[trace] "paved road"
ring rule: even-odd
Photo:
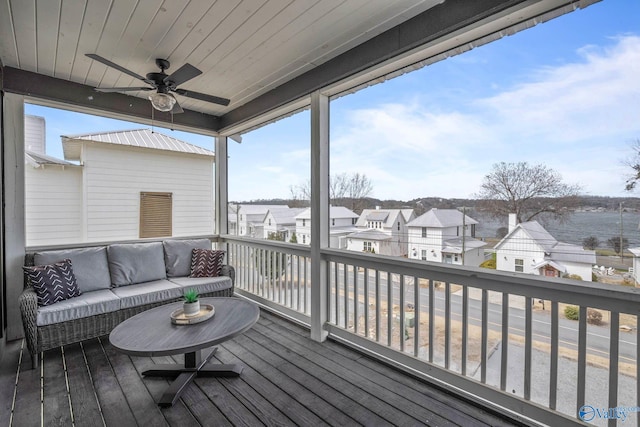
[[[587,349],[590,354],[608,358],[609,352],[610,330],[605,326],[588,325],[587,334]],[[551,314],[547,311],[533,311],[532,326],[533,339],[541,342],[550,343],[551,331]],[[560,318],[558,332],[559,344],[567,348],[577,350],[578,334],[578,322]],[[619,344],[620,361],[636,364],[637,334],[621,332]],[[509,333],[524,337],[525,321],[525,310],[517,307],[509,307]],[[489,303],[488,307],[489,329],[497,331],[502,331],[502,305]],[[482,322],[481,300],[469,298],[469,306],[468,317],[470,324],[481,326]],[[462,320],[462,296],[458,294],[451,294],[451,311],[452,319]],[[436,314],[444,316],[445,312],[445,296],[443,290],[436,290],[435,297]],[[386,275],[380,275],[380,282],[381,304],[386,307],[387,289]],[[429,308],[429,289],[421,288],[419,293],[421,307]],[[393,281],[393,303],[398,305],[400,301],[399,290],[399,282]],[[405,297],[405,303],[413,303],[415,299],[413,292],[413,286],[406,286]],[[370,301],[375,301],[375,279],[372,275],[369,279],[369,295]],[[364,275],[361,271],[358,275],[358,294],[362,299],[364,290]],[[349,291],[353,293],[353,274],[347,274]],[[343,304],[343,298],[339,298],[339,313],[344,313]],[[364,307],[361,303],[360,314],[364,313]]]

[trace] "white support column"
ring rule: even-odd
[[[315,91],[311,96],[311,338],[320,342],[324,341],[328,334],[325,328],[327,317],[328,299],[327,295],[328,283],[326,261],[322,260],[321,249],[329,247],[329,98]]]
[[[25,196],[24,173],[24,96],[9,93],[5,93],[3,99],[4,162],[3,167],[5,186],[4,184],[5,258],[5,275],[7,319],[7,341],[23,337],[21,318],[17,302],[18,297],[23,289],[23,277],[22,268],[24,260],[26,240],[25,231],[25,211],[24,204]]]
[[[218,136],[215,141],[215,214],[216,232],[220,235],[228,234],[228,156],[227,152],[228,138],[223,136]]]

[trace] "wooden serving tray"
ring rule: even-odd
[[[199,314],[192,316],[185,316],[183,308],[178,309],[173,311],[170,316],[173,324],[181,325],[185,325],[196,324],[207,320],[211,318],[215,313],[215,309],[213,305],[207,304],[201,304]]]

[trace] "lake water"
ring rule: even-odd
[[[606,248],[608,240],[613,237],[620,238],[620,212],[576,212],[570,216],[569,220],[562,224],[551,222],[542,226],[559,241],[574,244],[581,246],[584,239],[591,236],[596,237],[600,242],[599,247]],[[623,212],[622,217],[623,237],[629,240],[629,247],[640,246],[640,232],[638,228],[640,221],[640,212]],[[475,218],[481,223],[476,226],[476,233],[477,237],[495,238],[497,229],[506,226],[506,222],[500,223],[482,218]]]

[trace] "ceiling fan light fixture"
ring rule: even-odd
[[[154,108],[159,111],[168,112],[172,110],[176,102],[176,99],[170,95],[163,93],[153,93],[148,97],[153,107]]]

